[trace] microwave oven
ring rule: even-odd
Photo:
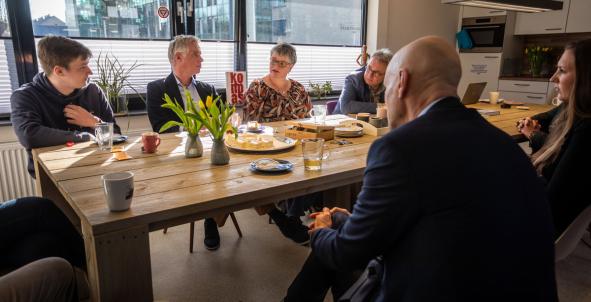
[[[460,52],[502,52],[503,42],[505,30],[506,16],[477,17],[467,18],[462,19],[462,28],[468,35],[472,42],[472,48],[460,48]]]

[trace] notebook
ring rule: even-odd
[[[487,84],[487,82],[481,82],[479,83],[470,83],[467,88],[465,93],[462,99],[462,103],[465,105],[477,103],[483,91]]]

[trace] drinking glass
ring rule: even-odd
[[[230,118],[230,123],[233,127],[237,128],[241,125],[242,121],[242,117],[240,113],[236,112],[235,113],[234,112]]]
[[[98,149],[104,151],[108,150],[110,151],[112,147],[113,139],[113,123],[104,122],[95,124],[95,139],[98,146]]]
[[[316,138],[312,139],[302,139],[302,149],[305,169],[311,171],[316,171],[321,170],[323,160],[328,158],[330,154],[328,147],[325,143],[324,139],[320,138]]]
[[[317,117],[321,117],[322,124],[324,124],[326,115],[327,113],[327,106],[325,105],[313,105],[313,107],[311,111],[310,112],[311,114],[314,118],[314,122],[316,125],[317,121]]]

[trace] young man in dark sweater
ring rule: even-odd
[[[36,148],[64,144],[68,142],[81,142],[93,139],[94,127],[97,122],[114,122],[114,132],[120,133],[120,128],[116,125],[112,110],[104,94],[99,87],[88,81],[92,72],[88,64],[92,54],[88,48],[80,43],[69,38],[58,36],[48,36],[40,40],[38,44],[38,55],[43,71],[35,76],[32,82],[24,85],[15,91],[11,97],[11,120],[15,132],[20,142],[27,150],[29,157],[28,170],[31,176],[36,177],[31,153],[31,149]]]

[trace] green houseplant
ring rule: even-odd
[[[164,98],[165,104],[162,105],[163,108],[167,108],[173,111],[178,116],[181,121],[169,121],[162,126],[159,130],[160,133],[172,127],[176,126],[183,127],[188,134],[187,141],[185,145],[185,157],[190,158],[197,157],[201,157],[203,153],[203,148],[202,143],[198,135],[202,125],[200,121],[191,117],[196,115],[199,110],[196,107],[188,90],[185,90],[187,109],[186,111],[176,100],[172,100],[168,94],[164,94]]]
[[[127,111],[128,100],[123,93],[125,88],[132,90],[145,102],[144,98],[138,92],[129,80],[131,72],[141,65],[135,61],[131,66],[127,67],[121,63],[117,57],[108,53],[104,54],[100,53],[96,60],[96,83],[103,91],[106,95],[109,102],[112,108],[115,113],[126,113]]]
[[[231,125],[229,122],[230,118],[235,111],[235,107],[231,105],[227,105],[222,102],[219,96],[214,100],[211,96],[207,96],[205,104],[201,101],[199,101],[200,110],[194,113],[194,112],[187,113],[187,116],[202,124],[209,132],[213,142],[211,154],[211,163],[215,165],[224,165],[229,163],[229,153],[224,141],[224,136],[228,130],[232,130],[236,137],[238,132],[235,126]]]
[[[309,92],[312,97],[316,97],[318,100],[322,100],[324,96],[325,97],[332,92],[332,85],[331,81],[326,81],[326,82],[322,84],[309,82],[309,88],[310,86]]]

